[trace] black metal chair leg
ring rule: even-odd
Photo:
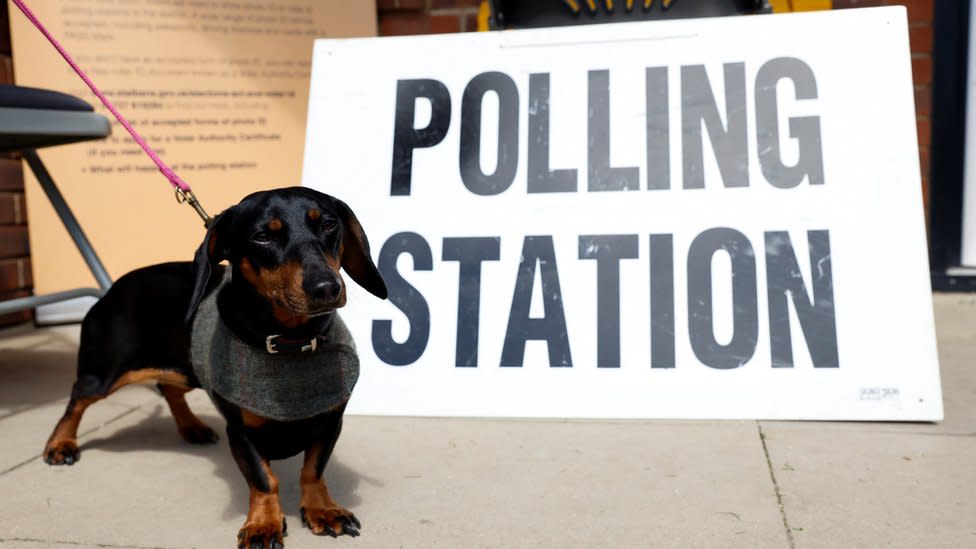
[[[95,252],[85,234],[35,150],[25,150],[23,155],[55,210],[68,232],[103,292],[108,290],[112,283],[110,276]]]

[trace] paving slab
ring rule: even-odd
[[[4,549],[151,549],[147,547],[114,545],[97,545],[69,542],[60,542],[56,540],[46,539],[6,539],[0,538],[0,546]],[[150,548],[153,549],[164,549],[162,548]]]
[[[782,496],[784,514],[797,547],[975,547],[976,539],[976,468],[971,466],[976,453],[976,296],[967,294],[935,294],[934,301],[946,420],[935,423],[805,422],[762,422],[772,470]]]
[[[976,452],[976,437],[935,434],[929,436],[892,432],[857,432],[832,429],[816,430],[784,423],[763,425],[773,471],[782,495],[785,516],[797,547],[928,547],[976,547],[976,468],[971,465]]]
[[[573,422],[450,420],[351,416],[326,474],[335,499],[355,511],[364,524],[363,537],[341,541],[348,547],[632,547],[669,546],[788,547],[755,422],[712,424],[639,422]],[[0,493],[6,494],[0,537],[143,547],[231,547],[247,510],[247,489],[223,440],[217,446],[195,447],[180,442],[164,403],[138,410],[81,438],[83,459],[74,467],[50,467],[37,460],[0,477]],[[282,498],[290,528],[287,547],[319,547],[334,541],[317,538],[302,528],[298,515],[298,457],[273,464],[282,481]],[[211,426],[221,425],[217,413],[196,395],[191,404]]]

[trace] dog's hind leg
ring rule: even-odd
[[[190,409],[185,399],[185,395],[191,388],[159,383],[157,387],[165,399],[176,422],[179,433],[183,439],[192,444],[215,444],[219,438],[215,431],[202,422]]]
[[[88,406],[105,397],[97,391],[98,381],[88,377],[81,377],[74,384],[69,402],[64,414],[55,427],[45,446],[42,456],[46,463],[53,465],[72,465],[81,458],[77,442],[77,430],[84,412]]]
[[[42,456],[47,463],[53,465],[71,465],[80,459],[80,452],[77,442],[77,430],[84,412],[89,406],[129,384],[150,381],[181,388],[182,392],[177,394],[173,400],[166,398],[177,419],[178,427],[192,427],[202,426],[205,430],[209,430],[188,408],[182,394],[188,390],[187,376],[177,371],[153,368],[144,368],[126,372],[114,380],[103,380],[93,375],[82,375],[74,384],[69,402],[64,414],[57,424],[45,447]],[[205,437],[207,433],[198,431],[192,436]],[[216,435],[210,430],[210,436],[216,441]]]

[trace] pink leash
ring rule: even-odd
[[[199,203],[193,193],[189,185],[180,178],[151,148],[146,142],[77,64],[64,48],[51,34],[22,0],[13,0],[14,4],[21,10],[26,17],[52,44],[71,67],[153,161],[161,172],[174,187],[179,203],[187,202],[203,220],[205,227],[209,227],[212,220]]]

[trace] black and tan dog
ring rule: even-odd
[[[385,300],[387,289],[370,256],[368,241],[356,217],[342,201],[312,190],[297,187],[252,194],[214,220],[192,263],[168,263],[136,270],[119,279],[105,296],[94,305],[82,324],[77,377],[67,409],[44,448],[43,457],[48,464],[72,464],[78,460],[77,428],[86,408],[123,386],[138,381],[155,381],[174,415],[180,435],[190,443],[213,443],[218,436],[188,409],[184,394],[206,380],[195,361],[204,308],[200,303],[210,301],[222,326],[288,386],[291,360],[299,355],[305,360],[331,345],[324,337],[342,323],[335,311],[347,302],[340,267],[366,290]],[[302,418],[275,419],[226,398],[222,389],[205,386],[227,422],[227,433],[232,453],[250,488],[250,510],[238,537],[238,547],[282,548],[286,527],[278,496],[278,481],[268,462],[305,452],[301,476],[301,519],[316,534],[358,536],[360,521],[332,499],[321,476],[340,433],[346,400],[358,369],[358,360],[349,380],[334,365],[317,363],[310,376],[321,372],[327,385],[339,386],[336,399],[309,413],[306,395],[275,394],[281,405],[298,405]],[[211,383],[232,392],[251,379],[236,361],[238,351],[233,351],[225,364],[212,364]],[[258,388],[258,396],[275,393],[274,389]],[[229,270],[219,263],[228,260]]]

